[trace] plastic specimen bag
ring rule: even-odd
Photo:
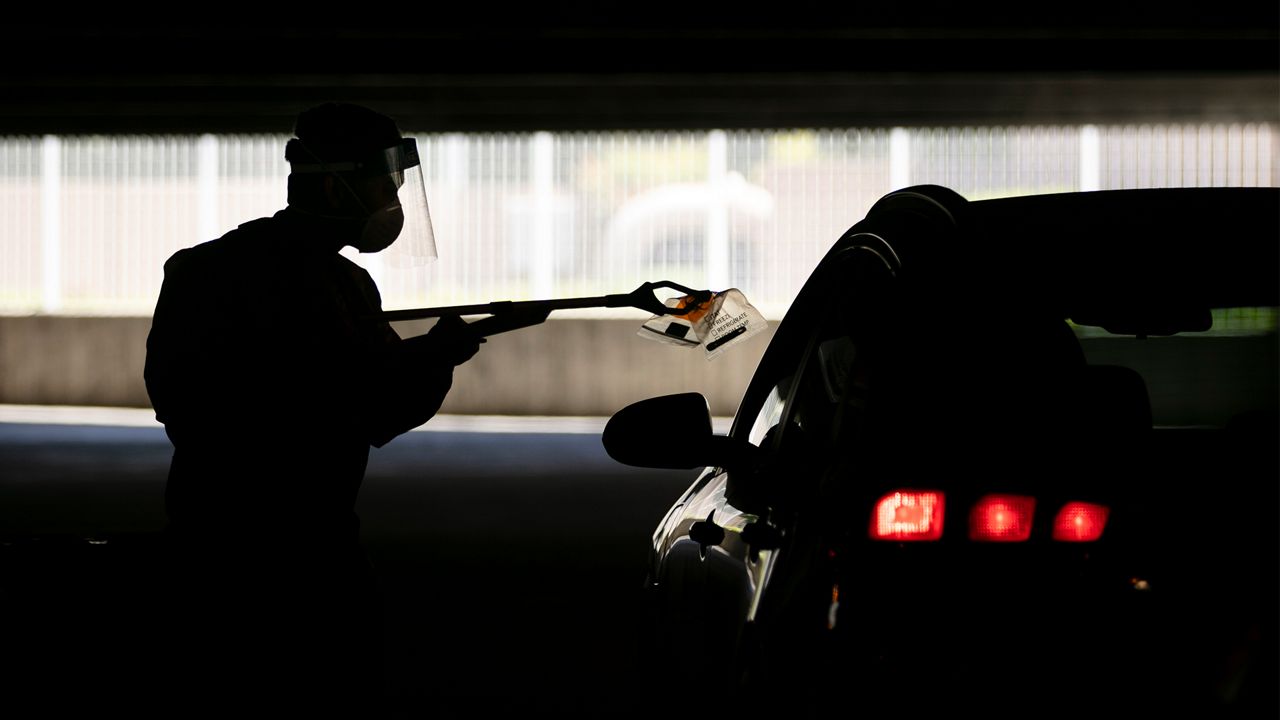
[[[750,338],[767,328],[767,322],[737,288],[712,294],[708,301],[699,304],[692,296],[670,298],[663,303],[669,308],[690,308],[686,314],[654,315],[643,325],[638,334],[643,337],[682,347],[701,347],[708,361],[719,356],[724,350]]]

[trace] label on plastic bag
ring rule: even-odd
[[[715,358],[726,349],[755,335],[767,328],[767,323],[761,314],[750,304],[738,289],[730,289],[713,295],[706,303],[698,303],[690,296],[669,299],[663,304],[673,308],[690,308],[686,314],[655,315],[645,322],[638,334],[643,337],[682,347],[702,347],[708,360]]]

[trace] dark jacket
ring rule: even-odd
[[[151,401],[175,448],[165,498],[170,524],[180,530],[247,539],[292,538],[353,540],[359,530],[353,509],[372,445],[378,447],[435,415],[451,386],[453,364],[434,359],[428,336],[403,341],[387,323],[366,318],[381,309],[380,295],[370,275],[335,251],[334,229],[319,219],[287,210],[247,223],[219,238],[176,253],[165,263],[165,277],[148,339],[145,378]]]

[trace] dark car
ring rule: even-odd
[[[944,187],[920,186],[888,194],[836,242],[799,292],[761,359],[726,437],[713,435],[707,402],[697,392],[654,398],[622,409],[608,423],[602,440],[616,461],[649,468],[705,468],[661,521],[653,537],[647,582],[652,617],[645,643],[659,701],[716,715],[930,717],[964,710],[986,717],[1113,716],[1118,713],[1277,717],[1278,679],[1278,380],[1276,308],[1280,303],[1280,190],[1267,188],[1132,190],[1019,197],[970,202]]]

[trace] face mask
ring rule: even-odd
[[[401,204],[395,203],[373,213],[366,219],[359,239],[350,244],[362,253],[374,253],[382,251],[392,244],[401,233],[405,219]]]

